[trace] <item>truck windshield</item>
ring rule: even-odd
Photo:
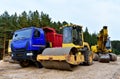
[[[27,30],[16,31],[14,34],[13,39],[15,40],[27,38],[30,38],[31,36],[32,29],[25,29]]]
[[[66,43],[71,43],[72,41],[72,27],[64,27],[63,32],[63,42]]]

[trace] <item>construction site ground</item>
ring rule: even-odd
[[[0,62],[0,79],[120,79],[120,56],[118,56],[118,60],[116,62],[104,63],[100,63],[95,61],[93,65],[89,66],[78,66],[73,69],[73,71],[68,71],[60,70],[50,69],[40,68],[40,69],[34,66],[33,66],[26,68],[22,68],[18,65],[20,64],[15,64],[7,62],[4,62],[2,59]]]

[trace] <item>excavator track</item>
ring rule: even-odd
[[[109,63],[111,61],[117,61],[117,55],[113,53],[108,53],[106,54],[101,54],[99,55],[99,59],[98,60],[103,63]]]
[[[110,59],[110,61],[117,61],[117,55],[113,53],[109,53]]]
[[[105,63],[109,63],[110,62],[110,58],[109,54],[100,54],[99,57],[99,62]]]
[[[80,59],[80,56],[76,56],[77,53],[78,55],[78,52],[76,48],[74,47],[69,47],[67,48],[47,48],[43,51],[42,55],[38,55],[37,59],[40,63],[41,61],[42,66],[46,68],[55,69],[67,70],[71,71],[73,67],[80,64],[80,63],[82,59],[84,62],[84,57]]]

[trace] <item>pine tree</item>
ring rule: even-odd
[[[41,12],[40,20],[40,24],[42,27],[49,26],[50,26],[52,22],[51,23],[51,19],[48,14],[43,14],[45,13]]]
[[[40,16],[38,11],[36,10],[35,12],[31,13],[30,18],[31,16],[30,22],[31,20],[31,25],[33,26],[40,27]]]
[[[28,27],[28,16],[26,12],[24,11],[19,17],[18,21],[19,23],[19,27],[21,28]]]

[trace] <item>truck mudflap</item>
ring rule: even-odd
[[[77,48],[73,47],[69,47],[67,48],[46,48],[43,52],[43,53],[38,55],[37,57],[37,61],[42,62],[40,63],[44,66],[42,67],[48,68],[57,69],[72,70],[72,67],[76,65],[78,65],[83,62],[84,62],[84,55],[81,54],[81,52],[78,52]]]
[[[99,61],[103,63],[109,63],[111,61],[117,61],[117,55],[113,53],[108,53],[104,54],[100,54],[99,57]]]

